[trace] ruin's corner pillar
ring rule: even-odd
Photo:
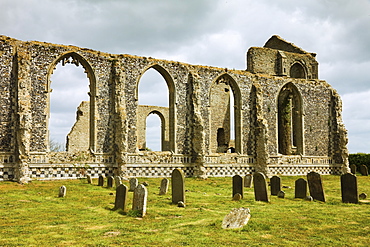
[[[256,131],[255,129],[256,136],[256,147],[255,168],[255,172],[259,172],[263,173],[266,177],[270,177],[270,173],[268,167],[269,162],[270,164],[269,155],[267,149],[267,144],[268,136],[267,129],[268,129],[267,125],[267,121],[264,119],[257,119],[256,124]]]
[[[342,102],[340,97],[336,90],[332,89],[331,93],[332,93],[331,101],[332,113],[332,120],[331,137],[332,135],[331,141],[332,153],[334,164],[341,164],[341,172],[342,174],[350,172],[348,157],[349,155],[347,146],[348,142],[347,131],[342,121]]]

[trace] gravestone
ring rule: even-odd
[[[126,211],[127,197],[128,189],[126,185],[122,184],[121,184],[117,186],[116,191],[115,205],[114,209],[117,210],[117,209],[121,209],[124,211]]]
[[[131,191],[131,192],[135,190],[135,189],[138,185],[138,179],[136,178],[131,178],[129,181],[129,186],[130,184],[129,191]]]
[[[61,186],[59,189],[59,193],[58,196],[61,197],[65,197],[66,195],[66,187],[65,186]]]
[[[341,176],[341,188],[342,202],[345,203],[358,203],[359,201],[358,192],[357,181],[357,176],[351,173],[347,173],[342,175]]]
[[[148,195],[147,188],[143,185],[141,184],[137,186],[134,191],[133,200],[132,210],[139,211],[139,212],[142,218],[143,217],[146,215],[147,197],[147,193]]]
[[[249,208],[240,208],[236,209],[233,209],[229,214],[224,217],[222,224],[222,228],[225,229],[234,229],[241,228],[248,223],[248,222],[250,218],[251,217]]]
[[[251,174],[247,174],[244,179],[244,187],[250,188],[252,187],[253,177]]]
[[[171,179],[172,197],[172,203],[176,204],[180,201],[181,201],[185,203],[185,187],[184,180],[185,182],[183,170],[177,168],[175,169],[174,169],[171,175]]]
[[[325,197],[320,174],[315,172],[311,172],[307,174],[308,185],[310,193],[310,195],[314,200],[318,200],[324,202],[325,202]]]
[[[280,198],[285,198],[285,192],[284,191],[280,191],[277,193],[277,197]]]
[[[270,179],[271,191],[271,195],[277,195],[278,193],[281,189],[281,181],[280,177],[276,176],[274,176]]]
[[[104,182],[105,176],[104,175],[100,175],[98,179],[98,186],[104,186]]]
[[[350,167],[351,173],[355,175],[356,175],[357,170],[357,166],[355,164],[351,164]]]
[[[300,178],[295,181],[295,198],[302,198],[302,199],[306,198],[307,194],[307,181],[305,179],[301,178]]]
[[[244,187],[243,178],[239,175],[234,175],[232,179],[232,197],[234,197],[237,193],[241,195],[242,199],[243,197]]]
[[[160,189],[159,195],[163,195],[167,194],[168,190],[168,186],[169,180],[166,178],[164,178],[161,180]]]
[[[368,176],[368,170],[367,166],[363,165],[360,165],[359,170],[361,174],[361,175],[366,176]]]
[[[115,182],[115,186],[117,189],[118,186],[122,184],[121,178],[119,176],[115,176],[114,178]]]
[[[258,172],[253,175],[253,182],[255,198],[256,201],[263,201],[268,202],[269,200],[267,190],[267,186],[265,176],[263,173]]]
[[[92,180],[91,175],[87,175],[86,177],[87,179],[87,183],[90,184],[92,183]]]
[[[107,182],[107,186],[108,188],[112,188],[113,186],[113,180],[114,180],[112,176],[108,176]]]

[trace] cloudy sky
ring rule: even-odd
[[[350,153],[361,152],[370,153],[370,62],[370,0],[309,0],[305,1],[287,0],[160,0],[153,1],[145,0],[0,0],[0,34],[23,40],[35,40],[63,44],[70,44],[116,54],[128,54],[146,56],[197,64],[239,69],[246,69],[245,55],[248,48],[252,46],[262,46],[272,35],[276,34],[310,52],[316,52],[319,64],[319,78],[325,80],[338,90],[343,100],[343,114],[344,122],[349,132],[349,149]],[[60,73],[58,68],[52,77],[53,82],[61,78],[83,78],[80,76],[74,77],[73,72],[69,72],[69,77]],[[79,71],[65,67],[64,71]],[[61,89],[67,85],[61,82]]]

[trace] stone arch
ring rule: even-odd
[[[209,149],[211,153],[219,153],[226,152],[226,150],[230,148],[238,153],[243,153],[242,147],[241,128],[241,94],[240,89],[235,80],[228,74],[225,73],[221,75],[211,84],[209,93],[210,109],[210,120],[209,118],[210,134]],[[234,98],[234,120],[235,136],[234,145],[230,147],[230,88]],[[221,139],[225,140],[224,144],[218,143]],[[220,138],[220,130],[224,133],[222,138]]]
[[[169,113],[168,132],[169,143],[168,144],[168,150],[176,153],[176,109],[175,105],[176,99],[176,95],[175,84],[173,79],[169,72],[164,68],[158,64],[154,64],[149,66],[144,69],[137,81],[136,88],[136,99],[138,99],[139,91],[139,86],[140,80],[142,76],[148,70],[152,68],[156,70],[164,79],[167,85],[168,89],[169,96],[168,109]]]
[[[307,77],[307,70],[305,66],[301,63],[300,62],[296,62],[290,67],[290,71],[289,73],[291,78],[306,79]]]
[[[160,118],[161,124],[161,151],[167,151],[166,142],[166,119],[163,114],[159,111],[157,110],[153,110],[146,116],[146,120],[150,115],[154,114],[156,115]]]
[[[85,72],[89,81],[89,91],[88,93],[90,97],[89,104],[89,148],[91,152],[94,152],[96,147],[96,128],[94,118],[95,120],[95,113],[96,109],[95,105],[96,99],[96,77],[93,69],[84,57],[75,52],[68,52],[58,57],[58,58],[53,61],[49,68],[47,79],[47,90],[48,94],[47,105],[47,113],[46,111],[47,119],[47,126],[49,126],[50,108],[51,79],[50,78],[58,63],[61,62],[63,66],[68,63],[73,64],[77,66],[82,65],[85,70]],[[47,145],[49,150],[49,134],[48,136]],[[83,151],[88,151],[86,150],[80,150]]]
[[[278,132],[278,153],[285,155],[293,155],[304,154],[303,139],[303,105],[302,98],[297,88],[294,84],[290,82],[284,85],[281,89],[278,96],[277,108]]]

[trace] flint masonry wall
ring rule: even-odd
[[[73,46],[58,45],[39,42],[25,42],[0,36],[0,83],[1,87],[0,132],[0,180],[13,179],[23,183],[32,178],[67,178],[80,177],[87,173],[97,176],[102,173],[129,176],[168,176],[173,168],[181,168],[190,176],[231,176],[237,173],[243,174],[261,171],[268,175],[277,174],[299,175],[313,170],[326,174],[340,173],[348,170],[347,134],[341,119],[341,102],[339,96],[331,86],[318,78],[315,54],[308,53],[276,36],[272,37],[263,48],[252,48],[247,52],[248,70],[233,70],[127,55],[113,55]],[[90,97],[86,132],[80,135],[87,139],[84,145],[66,152],[54,153],[49,151],[48,127],[50,87],[50,76],[59,62],[83,66],[90,82]],[[169,105],[166,115],[163,152],[141,152],[143,131],[139,123],[146,117],[138,103],[138,86],[141,76],[150,68],[156,69],[166,81],[169,93]],[[235,140],[230,139],[230,109],[234,112]],[[221,137],[216,135],[219,128],[224,128],[225,149],[219,147]],[[288,151],[281,150],[281,141],[289,146]],[[230,94],[234,95],[234,106],[230,107]],[[235,149],[233,153],[223,153],[230,147]]]

